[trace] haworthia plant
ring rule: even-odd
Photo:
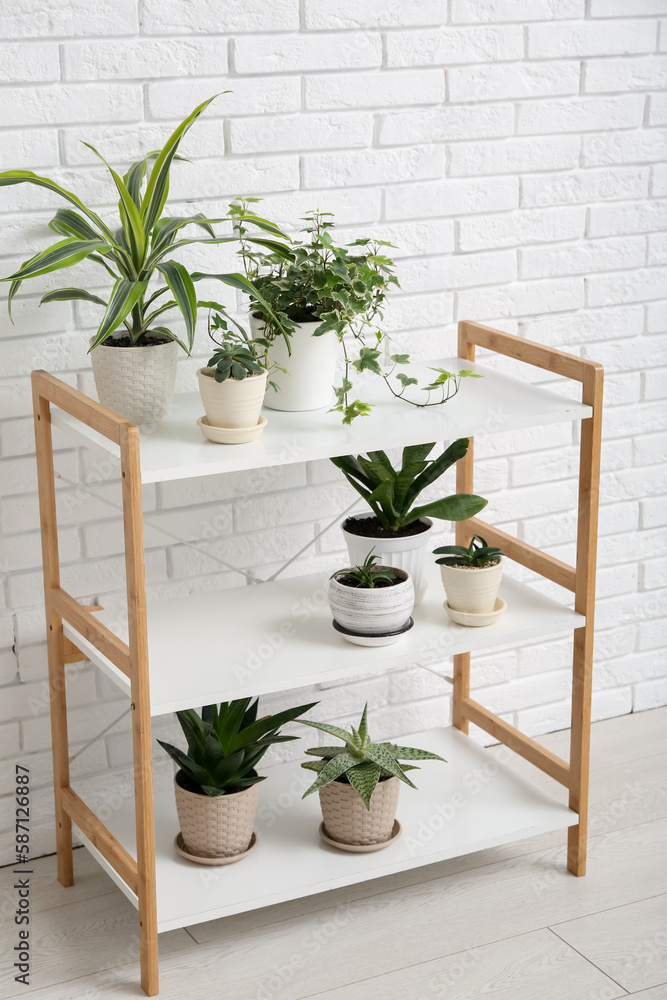
[[[304,751],[308,754],[322,759],[303,762],[301,766],[318,774],[317,778],[304,794],[304,798],[335,780],[346,779],[357,792],[369,811],[372,796],[378,781],[395,776],[412,788],[416,787],[404,772],[418,768],[414,765],[399,763],[406,760],[445,760],[437,754],[415,748],[404,747],[389,743],[373,743],[368,732],[367,709],[366,703],[358,729],[351,727],[351,732],[328,724],[299,719],[300,723],[322,731],[343,741],[343,747],[329,746],[317,747]]]
[[[240,273],[190,274],[184,265],[170,258],[179,248],[196,243],[213,244],[239,243],[237,233],[217,237],[212,225],[226,220],[206,218],[202,213],[186,216],[162,216],[169,193],[170,171],[177,154],[181,140],[217,95],[201,103],[178,125],[161,150],[151,152],[134,163],[122,178],[91,144],[84,143],[107,167],[119,196],[120,228],[111,228],[76,196],[49,178],[24,170],[0,171],[0,187],[25,183],[51,190],[68,201],[74,208],[59,209],[49,224],[50,229],[64,238],[26,261],[17,271],[2,280],[10,283],[8,301],[10,317],[12,301],[24,280],[68,268],[88,258],[104,269],[114,282],[106,299],[83,288],[67,287],[47,292],[40,301],[84,300],[106,307],[90,348],[99,346],[121,327],[129,335],[132,345],[141,346],[150,332],[175,341],[189,354],[193,349],[198,305],[194,282],[206,277],[258,296],[246,277]],[[291,259],[291,252],[282,241],[289,238],[273,223],[250,212],[245,219],[254,230],[243,238],[283,258]],[[185,323],[185,340],[181,340],[171,329],[157,323],[159,316],[178,309]],[[178,232],[194,225],[204,232],[200,235],[177,240]],[[166,282],[148,295],[148,285],[159,272]],[[157,301],[169,291],[172,297]]]
[[[176,713],[188,745],[187,753],[165,741],[157,741],[179,767],[190,790],[213,797],[240,791],[263,780],[265,776],[258,776],[255,769],[270,745],[294,740],[299,737],[280,735],[279,728],[315,706],[317,702],[299,706],[257,720],[258,699],[245,698],[218,705],[210,705],[202,708],[201,716],[191,709]]]

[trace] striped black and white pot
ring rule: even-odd
[[[399,630],[406,625],[411,615],[415,601],[414,586],[409,573],[393,568],[400,581],[388,587],[363,588],[353,587],[340,582],[338,578],[345,575],[345,570],[333,577],[329,582],[329,604],[334,619],[347,630],[361,635],[382,635]],[[385,569],[390,567],[374,567]]]

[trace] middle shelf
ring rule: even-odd
[[[420,663],[433,666],[453,655],[567,633],[586,624],[583,616],[527,585],[504,577],[499,594],[507,603],[507,611],[496,624],[478,629],[450,623],[443,606],[445,596],[436,567],[431,567],[427,594],[414,612],[415,627],[393,645],[377,648],[352,645],[333,630],[327,599],[327,575],[319,573],[274,582],[156,602],[148,605],[148,624],[151,712],[154,716],[246,696],[266,694],[374,671]],[[68,623],[63,622],[64,634],[130,696],[129,679]],[[126,613],[109,607],[95,616],[126,640]]]

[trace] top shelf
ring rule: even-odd
[[[221,446],[204,440],[196,422],[204,411],[198,391],[175,396],[169,417],[161,423],[140,430],[142,483],[153,483],[275,466],[421,443],[579,420],[592,416],[592,409],[554,392],[458,358],[449,358],[411,366],[424,385],[430,364],[451,369],[472,368],[485,378],[465,380],[458,395],[442,406],[418,408],[392,398],[378,379],[364,387],[363,398],[375,405],[371,416],[357,418],[351,427],[342,426],[339,414],[321,410],[298,413],[264,410],[269,422],[261,438],[247,445]],[[55,427],[118,456],[118,446],[54,405],[51,418]]]

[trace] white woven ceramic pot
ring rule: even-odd
[[[362,565],[371,550],[381,563],[407,572],[412,577],[415,593],[415,604],[418,605],[423,598],[427,588],[425,569],[427,562],[427,553],[430,548],[433,522],[425,517],[420,520],[429,527],[419,534],[387,539],[356,535],[342,526],[351,566]],[[373,516],[372,514],[354,515],[359,519]]]
[[[370,588],[360,588],[348,586],[335,577],[329,581],[328,597],[331,611],[334,618],[340,625],[352,632],[369,635],[381,635],[401,629],[408,622],[414,606],[414,587],[410,575],[399,569],[396,574],[401,576],[401,581],[391,586]]]
[[[329,838],[344,844],[359,845],[378,844],[391,839],[395,820],[401,781],[397,777],[393,776],[378,782],[371,798],[369,811],[357,792],[350,784],[334,780],[319,790],[319,794],[325,831]]]
[[[483,568],[470,568],[440,564],[441,575],[449,606],[454,610],[464,612],[479,614],[488,613],[494,610],[502,575],[502,558],[497,563]]]
[[[277,386],[277,391],[269,387],[263,404],[270,409],[286,411],[305,411],[330,407],[334,398],[332,389],[336,379],[336,366],[339,349],[339,341],[334,331],[315,337],[312,332],[320,325],[319,321],[297,324],[290,338],[291,353],[289,353],[284,338],[280,335],[269,348],[267,358],[269,366],[276,364],[285,369],[286,373],[277,370],[271,371],[271,381]],[[263,322],[251,316],[250,325],[254,336],[261,336],[263,332]]]
[[[252,837],[258,802],[258,783],[240,792],[213,797],[189,791],[179,785],[176,774],[174,781],[177,812],[185,849],[190,854],[211,858],[228,857],[245,852],[248,848]]]
[[[219,384],[214,377],[215,368],[203,367],[197,371],[198,383],[208,422],[211,426],[230,428],[244,428],[257,426],[266,389],[267,373],[249,376],[241,380],[229,378]]]
[[[173,341],[169,340],[159,344],[140,347],[108,347],[108,341],[93,349],[90,354],[96,389],[99,401],[114,412],[137,425],[156,423],[164,419],[168,414],[174,392],[179,346]]]

